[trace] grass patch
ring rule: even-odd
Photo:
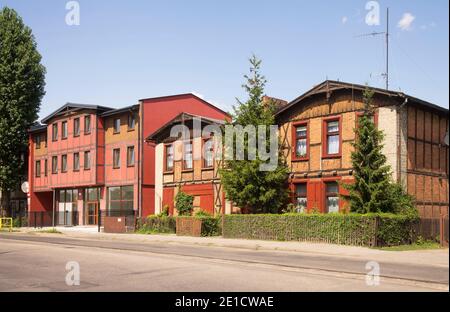
[[[36,231],[36,233],[54,234],[61,234],[63,233],[54,228],[50,228],[52,229],[48,229]]]
[[[419,243],[407,245],[394,246],[377,248],[378,249],[388,251],[407,251],[422,250],[426,250],[441,249],[441,247],[439,243],[433,242],[426,242],[422,243]]]

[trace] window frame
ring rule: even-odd
[[[75,152],[74,154],[73,152],[73,171],[76,172],[80,171],[80,154],[79,152]],[[78,159],[78,166],[75,166],[75,165],[76,155]]]
[[[215,145],[214,138],[212,135],[211,137],[202,139],[202,153],[203,151],[202,158],[202,169],[213,169],[215,164]],[[206,144],[211,141],[212,143],[212,145],[210,150],[208,151],[212,153],[212,164],[209,166],[205,165],[207,160],[205,156],[206,156]]]
[[[58,174],[58,156],[52,156],[52,174]]]
[[[112,150],[113,154],[113,158],[112,156],[113,163],[112,165],[113,169],[120,169],[121,165],[121,156],[120,158],[121,149],[119,148],[115,148]],[[118,150],[118,163],[116,166],[116,157],[115,159],[116,153]]]
[[[308,183],[305,179],[304,181],[300,181],[296,182],[293,183],[293,203],[297,209],[298,198],[300,197],[306,199],[306,205],[303,212],[304,213],[308,212]],[[297,193],[297,186],[299,185],[305,185],[305,193],[300,195],[299,197],[299,193]]]
[[[193,160],[194,154],[194,147],[193,140],[187,140],[183,142],[183,157],[182,161],[183,163],[182,167],[184,172],[190,172],[194,170],[194,158]],[[186,167],[186,144],[190,144],[191,145],[191,149],[190,153],[192,157],[192,168],[190,168]]]
[[[74,118],[73,123],[73,136],[75,137],[79,137],[81,132],[80,125],[80,118],[78,117],[76,118]],[[78,125],[78,128],[75,126]]]
[[[129,145],[131,146],[127,146],[127,167],[134,167],[135,165],[135,160],[136,162],[135,155],[136,157],[135,152],[135,146],[133,145]],[[129,158],[130,154],[130,150],[134,151],[133,152],[133,161],[134,162],[130,163],[130,156]]]
[[[68,121],[66,120],[61,122],[61,139],[63,140],[67,140],[68,136]],[[64,134],[64,130],[65,128],[65,132]]]
[[[324,179],[322,180],[323,184],[323,189],[324,199],[323,206],[324,204],[323,210],[325,214],[326,214],[330,213],[328,207],[327,203],[328,201],[328,197],[337,197],[338,199],[338,213],[342,212],[341,211],[341,207],[342,201],[340,197],[341,191],[340,184],[339,186],[339,181],[340,179],[333,178],[331,179]],[[327,185],[331,183],[335,183],[337,186],[337,193],[328,193],[327,190]]]
[[[35,143],[36,149],[41,149],[41,134],[39,134],[35,136]]]
[[[135,212],[136,211],[134,206],[135,206],[134,198],[135,194],[134,186],[132,185],[125,185],[121,186],[114,186],[108,187],[107,192],[107,197],[108,195],[107,202],[107,215],[111,217],[110,213],[113,212],[118,212],[114,210],[111,210],[111,203],[114,202],[118,202],[120,206],[119,211],[119,213],[121,216],[123,211],[124,212],[127,210],[123,208],[125,202],[126,203],[132,202],[133,209],[131,211]],[[112,200],[111,198],[110,191],[111,188],[118,188],[119,190],[120,195],[120,199],[116,199]],[[130,201],[130,199],[124,199],[124,193],[123,189],[126,188],[131,188],[133,191],[133,197]]]
[[[322,157],[323,159],[332,158],[341,158],[342,156],[342,131],[343,127],[342,122],[342,118],[339,114],[339,116],[335,116],[329,117],[323,119],[322,140]],[[334,136],[336,135],[340,136],[339,137],[339,149],[338,153],[333,154],[329,154],[328,151],[328,139],[330,136]],[[331,133],[333,134],[328,133],[328,125],[330,122],[334,122],[337,121],[339,125],[339,129],[337,132]]]
[[[119,134],[120,134],[121,126],[121,118],[114,118],[113,121],[113,133],[114,135]],[[116,121],[119,121],[118,130],[116,130]]]
[[[85,115],[84,118],[84,134],[87,135],[91,134],[92,128],[92,119],[90,115]],[[90,126],[88,128],[87,126],[87,121],[89,121],[88,125]]]
[[[309,159],[310,147],[310,136],[309,125],[309,121],[297,121],[292,124],[292,140],[293,144],[292,155],[292,161],[308,161]],[[306,126],[306,155],[304,156],[297,156],[297,128],[304,127]]]
[[[172,143],[168,143],[164,144],[164,172],[167,173],[171,173],[174,171],[175,163],[175,155],[174,144]],[[169,155],[167,151],[170,146],[172,149],[172,166],[170,169],[168,166],[168,157]]]
[[[35,176],[36,178],[40,178],[41,176],[41,160],[37,160],[35,163]]]
[[[54,142],[58,141],[58,131],[59,125],[58,127],[58,122],[56,122],[52,124],[52,141]]]
[[[86,151],[84,152],[83,165],[83,169],[86,170],[86,171],[91,169],[91,151]],[[90,161],[86,162],[87,158]],[[88,166],[85,165],[88,164]],[[88,156],[90,157],[85,157]]]
[[[62,154],[61,157],[61,173],[67,173],[68,169],[68,158],[67,154]],[[64,162],[65,159],[65,164]]]
[[[137,117],[136,119],[136,114],[135,112],[131,112],[128,116],[127,127],[128,127],[128,131],[134,131],[136,127]],[[130,122],[131,120],[135,120],[134,121],[133,127],[130,127]]]

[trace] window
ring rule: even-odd
[[[79,224],[75,219],[77,218],[78,202],[78,189],[69,189],[67,190],[59,190],[58,195],[58,199],[57,197],[58,202],[56,214],[56,219],[57,225],[61,225],[70,226]]]
[[[41,161],[36,161],[35,171],[36,169],[35,175],[36,177],[40,177],[41,175]]]
[[[74,121],[74,130],[73,128],[74,136],[76,137],[80,135],[80,120],[79,118],[75,118]]]
[[[84,130],[85,134],[90,134],[91,130],[91,117],[89,116],[85,116],[84,119]]]
[[[85,151],[84,154],[84,170],[89,170],[91,166],[90,151]]]
[[[329,120],[325,121],[324,134],[325,132],[324,142],[325,140],[324,153],[324,157],[333,156],[340,156],[341,151],[340,142],[340,119]]]
[[[135,165],[135,151],[134,146],[129,146],[127,149],[127,166],[131,167]]]
[[[298,213],[302,213],[306,212],[307,206],[307,185],[306,183],[302,183],[300,184],[296,184],[295,188],[295,200],[296,210]]]
[[[295,126],[295,155],[294,159],[306,159],[308,156],[308,126],[305,122],[304,124],[300,124]]]
[[[58,139],[58,124],[56,123],[52,125],[52,139],[53,141],[57,141]]]
[[[68,134],[67,121],[63,121],[62,124],[62,139],[67,139]]]
[[[189,142],[185,142],[184,145],[184,150],[183,167],[185,170],[189,170],[193,169],[193,145],[191,141]]]
[[[136,115],[135,113],[131,113],[128,117],[128,128],[129,132],[130,130],[134,130],[136,125]]]
[[[165,171],[173,171],[174,163],[174,149],[173,145],[166,145],[165,148],[165,154],[166,158],[165,165]]]
[[[114,149],[113,152],[113,168],[116,169],[120,168],[120,149]]]
[[[204,160],[203,164],[204,168],[210,168],[214,166],[214,140],[211,138],[204,141]]]
[[[44,147],[47,148],[47,136],[45,133],[44,138]]]
[[[67,172],[67,155],[62,155],[61,158],[61,172],[63,173]]]
[[[116,134],[120,133],[121,122],[120,118],[114,119],[114,125],[113,123],[114,133]]]
[[[47,176],[48,176],[48,161],[49,160],[45,159],[44,164],[44,175]]]
[[[57,174],[58,170],[58,158],[57,156],[53,156],[52,159],[52,174]]]
[[[80,169],[80,154],[78,153],[74,153],[73,156],[73,170],[75,171],[79,171]]]
[[[122,187],[112,187],[108,188],[108,205],[107,203],[108,211],[108,216],[128,216],[134,214],[134,193],[133,186],[124,186]]]
[[[35,138],[36,149],[40,149],[41,147],[41,135],[37,135]]]
[[[330,213],[339,212],[339,187],[337,183],[338,182],[330,182],[326,183],[326,212]]]

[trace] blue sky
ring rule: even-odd
[[[118,107],[134,104],[142,98],[189,92],[196,92],[225,110],[230,110],[236,98],[246,99],[242,89],[243,76],[248,70],[248,58],[253,52],[263,60],[263,73],[268,80],[266,94],[290,101],[326,78],[384,87],[384,45],[382,36],[357,38],[359,34],[384,30],[386,6],[391,8],[391,89],[401,91],[445,107],[449,108],[449,4],[447,0],[378,1],[382,12],[380,27],[366,25],[366,1],[284,1],[250,0],[245,1],[181,0],[158,1],[80,0],[80,26],[68,26],[65,21],[67,12],[65,0],[0,0],[0,7],[5,5],[16,9],[33,31],[47,71],[46,95],[42,103],[40,116],[44,117],[66,102],[88,103]]]

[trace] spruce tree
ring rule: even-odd
[[[31,31],[14,10],[6,7],[0,10],[0,188],[2,192],[2,214],[9,213],[9,192],[17,187],[20,181],[26,160],[24,156],[27,149],[28,138],[27,131],[37,118],[41,100],[44,95],[45,77],[45,68],[40,64],[41,57],[37,50],[36,43]]]
[[[227,198],[247,213],[278,213],[286,204],[288,199],[287,182],[289,169],[286,164],[282,162],[281,157],[278,157],[278,165],[276,169],[272,171],[261,171],[260,166],[263,162],[256,152],[256,160],[248,160],[246,156],[244,160],[226,160],[224,169],[221,172],[221,179]],[[264,89],[266,82],[265,77],[260,74],[261,61],[254,56],[249,60],[251,65],[250,71],[250,75],[245,75],[246,83],[243,87],[248,94],[248,99],[245,103],[238,100],[238,107],[234,107],[233,124],[245,127],[250,124],[257,128],[259,125],[270,126],[276,124],[274,115],[276,106],[272,103],[263,101]],[[250,152],[247,137],[244,144],[245,156]],[[279,148],[277,152],[279,156]]]
[[[365,108],[364,113],[359,119],[357,128],[355,130],[356,138],[353,144],[354,150],[351,155],[355,182],[350,184],[343,184],[344,188],[348,190],[349,194],[343,197],[349,202],[351,212],[360,213],[370,213],[393,212],[392,200],[390,195],[392,186],[391,179],[391,168],[386,163],[386,157],[382,152],[383,147],[382,143],[383,137],[383,133],[378,130],[374,122],[374,111],[372,103],[374,92],[366,87],[363,96]]]

